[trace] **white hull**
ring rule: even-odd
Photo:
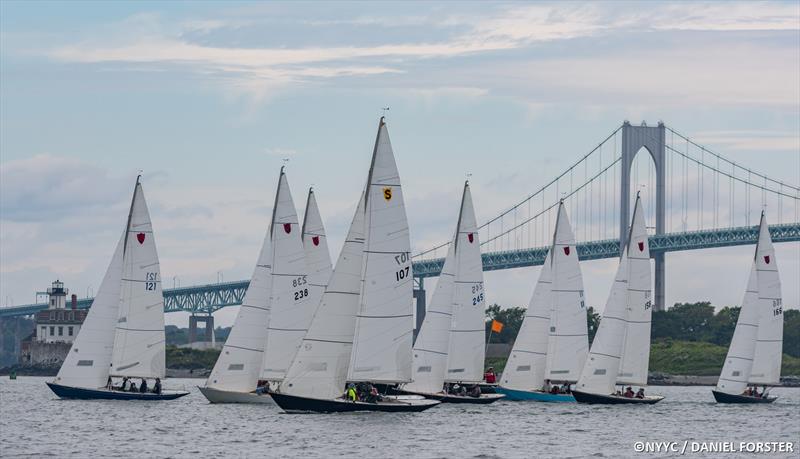
[[[207,387],[201,387],[197,387],[210,403],[229,403],[252,404],[275,404],[271,397],[267,394],[257,394],[254,392],[242,393],[244,392],[225,391]]]

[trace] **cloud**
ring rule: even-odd
[[[693,137],[694,140],[703,144],[712,144],[717,145],[727,150],[772,151],[800,151],[800,138],[797,132],[785,131],[739,130],[721,130],[719,131],[710,131],[700,132]]]

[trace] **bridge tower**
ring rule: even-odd
[[[638,152],[643,148],[649,152],[655,166],[656,176],[656,193],[655,234],[660,235],[665,234],[665,220],[666,210],[665,206],[666,148],[665,125],[660,121],[656,127],[647,126],[644,122],[639,126],[633,126],[626,120],[622,127],[621,162],[620,216],[619,229],[620,251],[625,245],[631,218],[630,211],[631,197],[630,193],[631,187],[630,177],[632,164]],[[653,310],[658,311],[666,310],[665,299],[665,254],[661,252],[653,255],[655,262],[655,284]]]

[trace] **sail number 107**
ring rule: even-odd
[[[396,282],[407,278],[410,276],[410,266],[403,266],[401,265],[407,264],[410,260],[410,253],[406,252],[403,252],[394,256],[396,263],[402,267],[395,273],[396,277]]]

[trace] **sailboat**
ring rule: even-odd
[[[410,243],[401,186],[384,118],[380,119],[365,191],[361,198],[340,255],[307,333],[284,379],[272,396],[278,405],[287,412],[408,411],[422,411],[441,403],[435,400],[386,396],[372,402],[347,400],[342,397],[347,381],[364,381],[391,384],[410,381],[411,372],[411,337],[413,326]]]
[[[560,390],[557,385],[564,384],[568,388],[576,382],[588,354],[588,341],[587,318],[582,279],[575,239],[563,201],[559,205],[552,243],[530,301],[528,310],[504,371],[497,391],[508,396],[509,400],[531,400],[547,402],[574,402],[574,397],[566,390]]]
[[[782,357],[783,315],[782,307],[781,287],[775,254],[764,212],[762,212],[759,230],[759,235],[748,283],[733,336],[717,386],[712,392],[718,403],[772,403],[778,398],[768,396],[768,387],[780,384],[780,373]],[[760,395],[755,387],[749,387],[760,385],[765,386]]]
[[[151,221],[139,177],[137,177],[125,230],[119,241],[101,285],[84,322],[54,381],[46,384],[60,398],[91,399],[160,400],[174,399],[187,395],[187,391],[123,391],[113,385],[113,378],[161,379],[165,377],[165,343],[163,299],[159,264]]]
[[[404,393],[417,394],[433,399],[451,403],[491,403],[505,397],[497,393],[481,394],[479,387],[473,396],[444,389],[457,385],[478,387],[483,378],[483,366],[485,358],[485,303],[480,246],[469,184],[465,182],[455,236],[451,244],[429,309],[413,348],[412,382],[402,385],[399,390]]]
[[[626,396],[619,391],[615,392],[615,385],[634,385],[643,388],[647,383],[650,347],[650,328],[652,311],[650,258],[647,232],[640,198],[637,194],[629,235],[623,251],[613,285],[587,360],[573,395],[578,402],[596,404],[653,404],[663,400],[663,396]]]

